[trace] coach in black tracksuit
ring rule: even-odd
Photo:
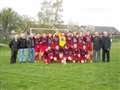
[[[103,33],[102,42],[102,58],[103,62],[109,62],[110,60],[110,52],[111,44],[111,40],[107,32],[105,32]]]
[[[15,36],[15,38],[10,41],[9,46],[11,49],[11,55],[10,64],[12,64],[16,63],[17,56],[18,50],[18,43],[17,36]]]

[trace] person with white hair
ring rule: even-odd
[[[102,41],[101,39],[102,43],[102,58],[103,62],[109,62],[110,60],[110,54],[111,44],[111,40],[108,34],[108,32],[104,31],[103,34]]]
[[[15,35],[13,39],[10,41],[9,46],[11,49],[11,57],[10,64],[15,64],[16,62],[18,50],[18,35]]]

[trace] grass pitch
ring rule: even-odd
[[[55,64],[57,63],[46,65],[42,62],[39,64],[30,64],[28,63],[24,64],[20,64],[18,63],[13,65],[9,64],[10,54],[10,49],[6,48],[0,47],[0,90],[120,90],[120,42],[116,42],[112,44],[111,55],[111,59],[110,63],[102,63],[104,62],[96,63],[89,63],[79,64],[81,63],[72,64],[72,63],[64,65],[62,64]]]

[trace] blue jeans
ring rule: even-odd
[[[28,60],[30,63],[34,62],[34,57],[35,53],[34,48],[28,48]]]
[[[22,48],[24,49],[19,49],[19,62],[21,63],[26,62],[27,57],[27,53],[26,50],[28,49],[26,49]]]
[[[93,50],[93,62],[96,62],[100,61],[100,50]]]

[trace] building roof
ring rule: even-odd
[[[103,26],[95,26],[95,31],[100,32],[104,32],[105,31],[113,33],[119,32],[120,31],[115,28],[115,27]]]

